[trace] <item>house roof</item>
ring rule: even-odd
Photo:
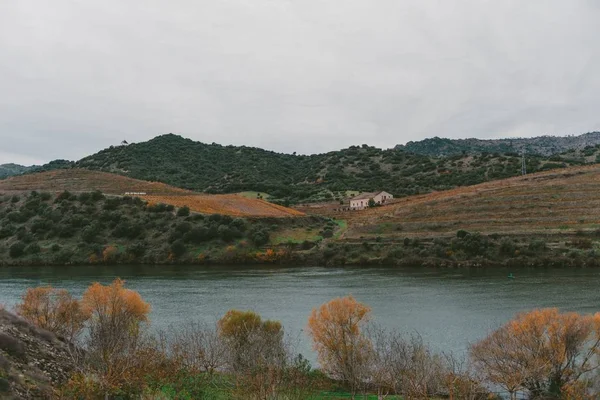
[[[366,192],[358,195],[350,199],[353,200],[364,200],[364,199],[368,200],[374,197],[381,192]]]

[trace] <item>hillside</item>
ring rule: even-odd
[[[63,169],[12,177],[0,181],[0,193],[24,193],[32,191],[41,191],[58,192],[67,191],[75,193],[99,191],[106,194],[117,195],[122,195],[126,193],[139,193],[135,196],[142,197],[152,203],[165,203],[179,207],[188,206],[193,211],[205,214],[221,214],[235,216],[258,217],[291,217],[304,215],[300,212],[262,200],[233,195],[203,195],[157,182],[149,182],[130,178],[120,175],[82,169]]]
[[[192,192],[157,182],[149,182],[130,178],[120,175],[74,168],[76,169],[60,169],[11,177],[0,181],[0,192],[6,192],[10,191],[27,192],[34,190],[58,192],[67,190],[73,192],[89,192],[97,190],[105,194],[122,195],[126,192],[144,192],[148,194],[184,194]]]
[[[397,149],[424,155],[435,156],[450,156],[464,154],[474,154],[483,152],[494,153],[520,153],[524,151],[528,154],[535,154],[545,156],[549,156],[566,152],[570,150],[582,150],[589,146],[596,146],[600,144],[600,132],[592,132],[576,136],[545,136],[530,138],[488,139],[478,139],[474,138],[464,139],[450,139],[435,137],[419,141],[409,142],[405,145],[398,145]]]
[[[19,175],[24,173],[30,170],[35,167],[31,167],[15,164],[9,163],[11,164],[1,164],[0,167],[0,179],[2,179],[10,176]]]
[[[483,234],[518,235],[567,235],[579,232],[594,232],[600,228],[600,164],[545,172],[436,193],[399,199],[392,205],[369,210],[353,216],[346,238],[373,236],[402,238],[407,237],[453,237],[459,229]]]
[[[157,137],[147,142],[109,148],[74,163],[76,167],[115,173],[138,179],[163,182],[173,186],[209,193],[233,193],[247,191],[256,191],[270,195],[272,200],[282,204],[334,200],[341,200],[346,197],[349,191],[364,191],[387,190],[398,197],[431,192],[516,176],[521,173],[521,157],[517,153],[460,155],[449,157],[432,157],[395,149],[384,150],[364,145],[327,153],[308,156],[276,153],[256,148],[204,144],[170,134]],[[596,162],[599,151],[598,146],[581,149],[550,157],[527,155],[527,170],[532,172]]]
[[[97,191],[74,193],[67,192],[55,193],[34,191],[20,194],[13,193],[0,195],[0,265],[27,265],[108,263],[138,263],[157,264],[174,263],[233,262],[239,258],[248,263],[270,260],[264,257],[264,247],[286,242],[295,245],[306,241],[306,247],[311,247],[325,235],[333,236],[338,226],[332,221],[318,217],[303,217],[282,207],[269,208],[269,204],[254,200],[264,208],[250,207],[241,211],[254,218],[242,218],[219,214],[204,215],[191,213],[186,209],[160,203],[148,203],[137,197],[121,196],[106,196]],[[255,218],[260,211],[267,216],[293,216],[297,218]],[[235,212],[237,202],[229,205]],[[266,257],[271,257],[276,253],[268,253]],[[252,199],[244,199],[247,205]]]

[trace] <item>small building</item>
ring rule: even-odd
[[[361,210],[367,208],[371,199],[376,203],[374,204],[383,205],[391,199],[393,199],[393,195],[389,193],[384,191],[376,192],[362,193],[355,197],[350,200],[350,210]]]

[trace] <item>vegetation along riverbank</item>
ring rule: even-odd
[[[157,332],[150,329],[149,314],[151,307],[137,292],[126,288],[124,281],[117,279],[108,285],[92,283],[78,299],[67,291],[46,286],[28,289],[13,311],[0,310],[0,397],[22,399],[45,398],[72,399],[338,399],[498,399],[500,394],[515,399],[524,395],[531,399],[597,399],[600,340],[600,314],[561,313],[556,309],[541,309],[519,314],[469,347],[468,354],[460,355],[432,351],[416,332],[408,335],[399,330],[384,329],[376,323],[370,307],[349,296],[333,299],[307,312],[306,332],[318,357],[318,366],[313,366],[303,355],[296,352],[294,336],[277,320],[266,320],[253,311],[230,309],[214,323],[197,323],[191,314],[186,323]]]

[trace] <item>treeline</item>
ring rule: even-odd
[[[346,191],[367,191],[386,190],[397,197],[425,193],[521,175],[521,155],[517,153],[475,153],[471,152],[443,157],[417,154],[399,149],[384,150],[364,145],[323,154],[307,155],[283,154],[257,148],[204,144],[170,134],[157,137],[147,142],[111,147],[74,163],[54,162],[35,170],[76,167],[123,174],[138,179],[162,182],[179,187],[210,193],[228,193],[244,191],[255,191],[271,194],[271,200],[284,204],[341,199],[346,197]],[[585,149],[552,156],[527,155],[527,169],[529,173],[550,169],[596,162],[598,148],[590,146]]]
[[[99,192],[74,194],[65,191],[59,194],[39,193],[34,191],[28,194],[0,196],[0,264],[146,263],[155,264],[175,262],[180,263],[203,263],[225,261],[234,261],[237,256],[245,262],[258,262],[273,261],[266,257],[264,246],[270,242],[271,236],[277,230],[294,226],[328,229],[332,222],[320,217],[251,220],[223,215],[204,215],[191,213],[187,207],[176,208],[165,204],[150,204],[136,197],[108,197]]]

